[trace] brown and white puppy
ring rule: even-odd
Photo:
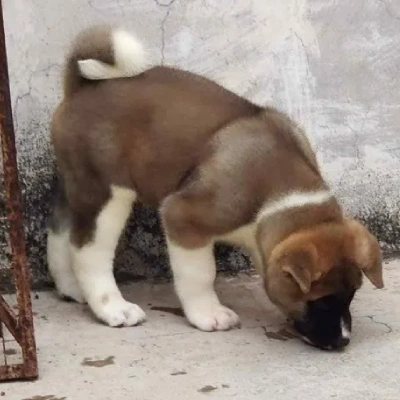
[[[349,344],[351,328],[350,303],[365,274],[376,287],[383,288],[381,254],[377,240],[358,222],[345,218],[339,205],[322,177],[313,151],[305,135],[293,121],[275,109],[260,107],[226,90],[212,81],[188,72],[165,67],[147,69],[143,49],[137,40],[125,32],[106,28],[91,28],[79,36],[67,61],[64,84],[64,98],[53,115],[51,132],[61,183],[49,223],[48,259],[51,272],[61,296],[88,303],[95,315],[110,326],[132,326],[144,321],[145,315],[140,307],[124,300],[113,277],[113,259],[118,240],[135,201],[140,201],[158,208],[164,227],[176,290],[187,318],[191,324],[204,331],[226,330],[239,325],[239,318],[234,312],[221,304],[214,289],[216,271],[213,248],[215,242],[223,241],[242,246],[250,252],[263,279],[268,296],[293,322],[306,341],[321,348],[338,348]]]

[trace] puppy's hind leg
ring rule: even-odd
[[[57,291],[61,298],[68,301],[71,300],[81,303],[85,303],[85,299],[76,279],[72,266],[70,247],[71,214],[69,208],[61,178],[59,178],[49,217],[47,231],[47,260],[50,273],[54,281]]]
[[[145,314],[140,307],[125,300],[119,290],[113,274],[113,263],[116,249],[120,235],[130,214],[136,195],[132,190],[119,187],[112,187],[110,195],[102,203],[93,193],[90,208],[86,206],[85,211],[77,211],[73,214],[71,236],[71,247],[73,262],[73,267],[78,281],[88,303],[95,315],[101,320],[110,326],[134,326],[145,320]]]

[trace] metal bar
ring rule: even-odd
[[[5,301],[3,297],[3,296],[0,295],[0,318],[1,322],[5,325],[12,335],[17,341],[20,345],[22,345],[22,341],[21,336],[19,332],[18,325],[18,319],[14,312],[13,311]]]
[[[6,370],[0,368],[0,376],[2,370],[6,376],[18,376],[14,374],[20,373],[19,378],[33,378],[38,376],[36,349],[34,334],[28,265],[26,253],[25,238],[23,227],[20,190],[18,176],[14,130],[13,125],[9,81],[2,4],[0,0],[0,135],[2,147],[5,201],[9,226],[9,242],[11,250],[11,268],[15,278],[18,313],[18,327],[21,337],[23,361],[23,365]]]
[[[0,337],[2,344],[3,353],[4,363],[6,367],[7,365],[6,349],[5,344],[5,339],[3,335],[3,330],[1,320],[0,323]]]
[[[6,381],[17,380],[21,379],[21,377],[23,377],[27,379],[34,379],[38,376],[34,375],[27,375],[26,369],[25,369],[24,365],[20,364],[15,364],[17,365],[0,366],[0,376],[2,377],[2,381]]]

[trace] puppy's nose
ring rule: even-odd
[[[339,349],[339,348],[343,348],[347,346],[350,342],[350,338],[346,337],[340,337],[337,341],[335,347]]]

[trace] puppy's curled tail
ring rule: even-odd
[[[80,33],[77,37],[67,58],[64,76],[64,92],[65,96],[69,96],[91,81],[113,79],[117,78],[132,77],[141,73],[147,68],[146,57],[142,44],[131,34],[119,29],[113,29],[109,27],[92,27]]]

